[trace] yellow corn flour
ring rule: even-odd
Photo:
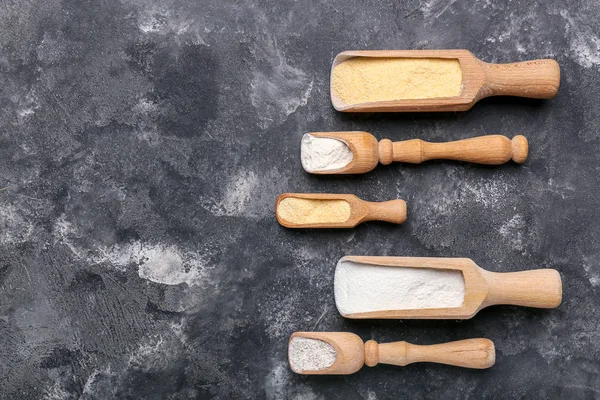
[[[319,200],[287,197],[280,202],[277,208],[277,213],[280,218],[288,222],[299,224],[332,223],[339,223],[347,221],[351,215],[351,208],[349,203],[344,200]]]
[[[371,102],[412,99],[425,99],[443,97],[454,97],[460,95],[462,87],[462,72],[459,61],[454,59],[418,58],[385,58],[353,57],[337,65],[333,70],[331,80],[331,86],[333,93],[347,105]]]

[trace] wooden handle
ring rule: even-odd
[[[515,136],[512,140],[502,135],[489,135],[444,143],[431,143],[417,139],[397,142],[392,143],[389,139],[382,139],[379,144],[379,152],[380,162],[385,165],[389,164],[393,161],[400,162],[415,163],[417,164],[427,160],[438,159],[444,159],[471,162],[480,164],[497,165],[502,164],[510,160],[521,163],[526,160],[528,153],[528,143],[526,137],[519,135]]]
[[[481,93],[481,98],[496,95],[525,97],[530,98],[547,99],[555,97],[558,92],[560,85],[560,68],[558,64],[555,60],[547,59],[505,64],[493,64],[480,62],[485,75],[485,81]]]
[[[399,200],[394,200],[382,202],[365,202],[366,205],[369,211],[362,222],[367,221],[384,221],[397,224],[400,224],[406,221],[407,213],[406,202],[403,200],[397,199]]]
[[[559,306],[562,300],[562,283],[560,275],[555,269],[539,269],[527,271],[507,273],[495,273],[487,271],[483,274],[488,285],[488,294],[484,302],[484,306],[504,304],[502,305],[514,305],[541,308],[554,308]]]
[[[484,369],[493,366],[495,362],[495,348],[493,342],[487,339],[477,338],[432,345],[415,345],[403,341],[383,344],[379,344],[371,339],[365,343],[365,364],[372,367],[380,363],[403,366],[417,362],[432,362],[469,368]]]

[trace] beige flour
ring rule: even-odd
[[[423,99],[445,97],[454,97],[460,95],[462,87],[462,72],[459,61],[454,59],[400,58],[385,58],[353,57],[337,65],[333,70],[331,84],[333,93],[348,105],[370,102],[411,99]]]
[[[300,373],[304,371],[312,371],[325,369],[333,364],[336,358],[336,351],[334,347],[322,340],[300,337],[293,337],[289,344],[288,354],[290,365],[293,371]]]
[[[353,262],[342,258],[336,268],[334,280],[334,292],[336,305],[341,315],[375,311],[438,308],[453,308],[462,306],[465,295],[465,284],[461,271],[423,268],[397,267],[372,265]]]
[[[288,222],[299,224],[332,223],[341,223],[347,221],[351,215],[351,208],[349,203],[344,200],[319,200],[287,197],[280,202],[277,208],[277,213],[280,218]]]

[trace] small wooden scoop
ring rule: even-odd
[[[332,70],[339,64],[352,57],[442,59],[455,59],[459,61],[462,71],[462,88],[459,96],[421,99],[381,101],[355,104],[350,105],[346,104],[331,91],[331,101],[336,110],[346,112],[425,112],[448,111],[468,111],[478,100],[492,96],[514,96],[543,99],[553,98],[557,94],[560,84],[560,68],[556,61],[549,59],[544,59],[504,64],[490,64],[477,59],[472,53],[466,50],[377,50],[375,51],[346,51],[338,54],[333,61]]]
[[[403,223],[406,219],[406,202],[400,199],[382,202],[371,202],[365,201],[352,194],[328,194],[306,193],[286,193],[279,196],[276,203],[276,214],[278,222],[282,225],[289,228],[352,228],[361,223],[368,221],[384,221],[397,224]],[[345,201],[349,206],[348,218],[342,222],[301,223],[291,220],[286,220],[282,215],[282,210],[280,206],[284,200],[289,198],[313,200],[322,200],[325,206],[328,201]]]
[[[498,273],[490,272],[481,268],[470,259],[466,258],[433,258],[411,257],[387,257],[369,256],[363,257],[349,256],[341,258],[336,269],[336,274],[342,262],[347,261],[368,265],[396,268],[406,267],[442,270],[454,270],[462,272],[465,289],[465,297],[461,307],[449,308],[431,308],[375,311],[346,314],[340,311],[345,318],[358,319],[468,319],[473,317],[479,310],[492,305],[513,305],[540,308],[557,308],[562,302],[562,284],[560,274],[555,269],[543,269],[506,273]],[[338,298],[338,292],[336,287],[336,303],[339,311]]]
[[[511,160],[522,164],[528,156],[528,143],[526,138],[520,134],[511,139],[501,135],[490,135],[444,143],[432,143],[416,139],[396,142],[392,142],[388,139],[384,139],[379,142],[371,133],[360,131],[345,131],[343,132],[313,132],[305,134],[313,137],[338,139],[346,144],[354,155],[352,161],[341,169],[311,171],[315,174],[357,174],[369,172],[377,166],[380,161],[384,165],[388,165],[393,161],[419,164],[424,161],[436,159],[445,159],[491,165],[499,165]]]
[[[290,337],[290,342],[296,337],[321,340],[331,345],[336,351],[335,361],[331,366],[320,370],[311,370],[295,371],[290,361],[290,367],[294,372],[308,375],[351,374],[360,370],[364,364],[371,367],[379,363],[402,366],[418,362],[430,362],[477,369],[487,369],[495,364],[495,347],[492,341],[483,338],[469,339],[433,345],[415,345],[402,341],[390,343],[380,344],[373,340],[363,343],[362,339],[356,334],[344,332],[296,332]]]

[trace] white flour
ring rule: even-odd
[[[300,337],[294,337],[289,344],[288,354],[290,365],[293,371],[300,373],[304,371],[312,371],[325,369],[333,364],[336,358],[336,352],[334,347],[322,340]]]
[[[364,264],[348,261],[342,258],[336,268],[334,282],[335,301],[339,312],[344,316],[350,314],[373,311],[460,307],[463,303],[465,295],[465,286],[463,277],[461,272],[448,270],[382,266]]]
[[[331,170],[342,168],[349,164],[352,160],[354,156],[351,150],[343,141],[331,138],[325,138],[315,137],[309,134],[305,134],[302,139],[301,144],[301,160],[303,168],[308,172]]]

